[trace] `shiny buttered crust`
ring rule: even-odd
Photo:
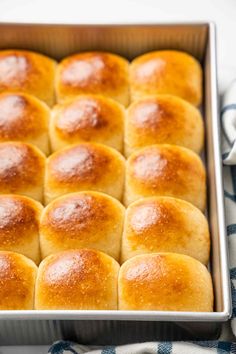
[[[69,249],[75,249],[90,248],[99,250],[104,252],[118,260],[120,256],[120,248],[125,210],[122,204],[115,199],[105,194],[91,191],[86,191],[67,195],[59,198],[50,203],[44,210],[41,221],[40,230],[40,240],[42,259],[50,254]]]
[[[206,312],[213,312],[213,291],[211,277],[206,267],[196,260],[188,256],[174,253],[156,253],[154,254],[142,255],[134,257],[123,264],[120,269],[118,285],[119,291],[118,304],[119,302],[119,310],[144,310],[175,311]]]
[[[106,97],[95,95],[82,95],[63,104],[59,104],[54,107],[52,111],[52,115],[50,125],[50,138],[52,151],[56,151],[71,144],[92,141],[104,144],[114,148],[121,152],[123,149],[123,138],[125,111],[122,105],[115,101]]]
[[[124,182],[125,168],[125,159],[119,152],[105,145],[93,143],[84,143],[82,144],[74,145],[54,153],[47,160],[45,182],[45,200],[46,204],[58,197],[69,193],[87,190],[93,190],[106,193],[120,200],[122,198]]]
[[[186,53],[172,50],[164,50],[162,51],[155,51],[140,56],[133,60],[130,66],[130,75],[131,97],[132,101],[136,100],[142,97],[155,94],[171,94],[180,97],[197,106],[201,104],[202,98],[202,70],[198,61],[193,57]]]
[[[60,62],[57,68],[56,79],[56,93],[58,102],[62,102],[69,98],[72,98],[80,94],[101,94],[112,98],[126,106],[129,104],[129,64],[127,60],[117,55],[104,52],[85,52],[82,53],[71,55]]]
[[[0,92],[9,90],[13,92],[22,91],[33,95],[45,102],[50,106],[52,106],[54,102],[54,85],[56,65],[55,61],[41,54],[29,51],[19,50],[2,50],[0,53]]]
[[[123,235],[122,240],[122,262],[137,255],[158,252],[172,252],[189,255],[206,265],[209,261],[210,243],[210,238],[207,220],[200,210],[189,203],[183,200],[170,197],[151,197],[138,200],[130,205],[126,211],[126,215]]]
[[[31,144],[19,142],[8,142],[4,143],[0,143],[0,194],[19,194],[27,196],[39,201],[42,202],[43,196],[43,184],[45,168],[45,163],[46,159],[44,154],[37,148]]]
[[[58,309],[77,310],[117,310],[117,284],[119,268],[119,264],[112,258],[104,253],[94,250],[86,249],[74,250],[61,252],[47,257],[40,263],[36,285],[35,304],[35,308],[39,310],[54,310]]]
[[[9,194],[7,195],[0,195],[0,250],[11,251],[20,253],[31,259],[38,264],[40,260],[39,239],[39,224],[43,207],[39,202],[24,196]]]
[[[37,267],[33,261],[22,255],[18,253],[4,251],[0,251],[0,310],[30,310],[34,309],[34,295],[35,283],[37,272]]]
[[[204,210],[206,197],[206,179],[204,166],[199,156],[190,150],[182,147],[166,144],[161,145],[153,145],[139,150],[131,155],[127,161],[125,191],[124,198],[124,202],[126,206],[142,197],[159,196],[168,196],[183,199],[193,204],[201,210]]]
[[[197,153],[201,152],[203,146],[204,134],[203,120],[199,111],[199,110],[189,103],[178,97],[169,95],[159,95],[141,99],[131,104],[127,111],[125,123],[125,154],[127,157],[132,153],[140,148],[150,145],[157,144],[165,144],[165,143],[183,146],[192,150]]]
[[[50,116],[50,110],[46,104],[33,96],[25,93],[8,93],[0,93],[0,142],[11,141],[22,141],[34,144],[47,155],[49,154],[49,145],[48,128]]]

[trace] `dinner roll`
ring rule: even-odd
[[[120,56],[114,54],[103,52],[86,52],[72,55],[66,58],[59,63],[56,76],[56,88],[57,100],[61,102],[68,98],[72,98],[80,94],[88,93],[91,94],[101,94],[112,98],[124,105],[127,106],[129,102],[129,65],[128,61]]]
[[[205,169],[199,156],[190,150],[185,148],[173,145],[164,144],[162,145],[153,145],[139,150],[131,155],[127,161],[126,180],[124,200],[126,206],[138,199],[142,197],[157,196],[170,196],[183,199],[190,202],[203,211],[205,207],[206,191],[206,182]]]
[[[37,272],[37,267],[33,261],[22,255],[18,253],[4,251],[0,251],[0,310],[32,310],[34,307],[34,291],[35,283]]]
[[[70,144],[76,143],[93,141],[110,146],[122,152],[123,146],[124,114],[125,114],[123,106],[111,99],[102,96],[90,95],[81,95],[72,100],[65,103],[56,105],[52,111],[52,117],[50,125],[50,137],[52,149],[54,151],[58,150]]]
[[[36,309],[41,310],[54,310],[58,309],[77,310],[117,310],[117,283],[119,268],[119,264],[111,257],[97,250],[85,249],[80,250],[73,250],[61,252],[49,256],[42,261],[39,267],[38,275],[36,284],[35,305]]]
[[[2,93],[0,96],[0,142],[9,141],[22,141],[34,144],[47,155],[49,154],[49,148],[48,127],[50,115],[50,111],[47,105],[33,96],[25,93]]]
[[[20,253],[32,259],[35,263],[39,263],[40,259],[39,240],[39,222],[43,208],[41,204],[27,197],[10,194],[8,195],[0,195],[0,250],[12,251]]]
[[[8,90],[13,92],[18,91],[22,91],[33,95],[44,101],[50,106],[52,106],[54,102],[54,82],[56,65],[55,61],[41,54],[24,50],[2,50],[0,53],[0,92]]]
[[[51,155],[47,160],[45,182],[45,200],[46,204],[58,197],[68,193],[87,190],[94,190],[106,193],[120,200],[122,196],[123,191],[125,168],[125,161],[123,157],[120,153],[113,149],[104,145],[92,143],[84,143],[65,148]]]
[[[42,202],[43,196],[43,184],[45,165],[46,158],[42,152],[37,148],[30,144],[21,142],[7,142],[5,143],[0,143],[0,194],[6,194],[11,193],[25,195]]]
[[[207,220],[200,210],[189,203],[183,200],[170,197],[151,197],[138,200],[130,205],[126,212],[125,222],[122,243],[122,262],[137,255],[141,254],[159,252],[174,252],[189,255],[206,265],[209,261],[210,243],[210,238]]]
[[[140,255],[126,261],[121,267],[119,275],[118,286],[119,290],[118,301],[120,310],[142,310],[175,311],[208,312],[213,311],[213,291],[211,277],[206,267],[192,257],[175,253],[156,253],[152,254]]]
[[[134,59],[130,66],[131,99],[136,100],[142,97],[155,94],[172,94],[182,98],[197,106],[201,104],[202,96],[202,70],[200,64],[195,58],[184,52],[172,50],[162,50],[144,54]]]
[[[125,122],[125,155],[128,156],[135,151],[142,147],[155,144],[165,144],[165,143],[183,146],[199,153],[203,146],[204,132],[203,121],[200,112],[193,106],[182,99],[175,96],[167,95],[159,95],[141,99],[131,104],[127,112],[127,116]]]
[[[97,249],[104,252],[118,260],[120,256],[120,246],[123,227],[123,222],[125,209],[122,204],[115,199],[105,194],[91,191],[85,191],[64,196],[57,199],[50,203],[44,210],[41,221],[40,230],[40,239],[42,259],[53,253],[69,249],[75,249],[88,248]]]

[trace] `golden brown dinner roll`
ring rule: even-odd
[[[153,254],[140,255],[127,260],[121,267],[119,275],[118,286],[119,290],[118,301],[120,310],[144,310],[175,311],[208,312],[213,311],[213,291],[211,278],[207,268],[198,261],[191,257],[175,253],[155,253]]]
[[[126,206],[138,199],[142,197],[159,196],[169,196],[183,199],[190,202],[203,211],[205,207],[206,191],[206,179],[204,166],[199,156],[190,150],[185,148],[173,145],[164,144],[162,145],[153,145],[139,150],[131,155],[127,161],[126,178],[124,201]]]
[[[122,262],[134,256],[147,253],[162,252],[174,252],[189,255],[206,265],[209,259],[210,243],[210,238],[207,220],[200,210],[189,203],[183,200],[170,197],[151,197],[138,200],[130,205],[126,212],[124,230],[122,240]]]
[[[9,141],[22,141],[34,144],[35,145],[46,154],[49,154],[49,145],[48,128],[50,115],[50,111],[47,105],[33,96],[25,93],[2,93],[0,96],[0,142]]]
[[[115,150],[102,144],[88,143],[84,143],[65,148],[51,155],[47,160],[45,182],[45,200],[46,204],[58,197],[68,193],[87,190],[93,190],[106,193],[120,200],[122,196],[123,191],[125,168],[125,161],[122,155]]]
[[[0,92],[5,91],[22,91],[33,95],[44,101],[50,106],[54,104],[54,85],[56,62],[53,60],[41,54],[24,50],[2,50],[0,53]]]
[[[167,95],[159,95],[157,96],[147,97],[134,102],[127,111],[127,116],[125,122],[125,155],[128,156],[139,148],[154,144],[165,144],[165,143],[183,146],[192,150],[199,154],[203,146],[204,132],[203,121],[200,112],[193,106],[186,101],[175,96]]]
[[[125,209],[122,204],[115,199],[105,194],[91,191],[83,192],[70,194],[59,198],[50,203],[43,211],[40,227],[40,240],[42,259],[50,254],[69,249],[73,249],[90,248],[99,250],[104,252],[119,261],[121,239]]]
[[[41,310],[71,309],[86,310],[117,310],[117,283],[119,268],[119,264],[111,257],[97,250],[85,249],[80,250],[73,250],[61,252],[49,256],[42,261],[39,267],[38,275],[36,284],[35,305],[36,309]]]
[[[128,61],[120,56],[114,54],[103,52],[86,52],[72,55],[66,58],[59,63],[56,76],[56,88],[57,100],[62,103],[65,99],[72,98],[80,94],[101,94],[112,98],[124,105],[127,106],[129,102],[129,65]]]
[[[0,195],[0,250],[12,251],[20,253],[30,258],[36,263],[38,264],[40,260],[39,239],[39,224],[41,215],[43,208],[41,204],[30,198],[23,196],[10,194],[6,195]]]
[[[32,310],[34,307],[34,293],[35,283],[37,272],[37,267],[33,261],[22,255],[18,253],[4,251],[0,251],[0,310]]]
[[[111,99],[97,95],[81,95],[72,100],[65,103],[56,105],[52,111],[52,118],[50,124],[50,136],[52,151],[58,150],[70,144],[84,142],[92,141],[105,144],[114,148],[121,152],[123,148],[124,112],[123,106]]]
[[[6,194],[11,193],[24,195],[42,202],[43,196],[43,185],[46,157],[38,148],[30,144],[21,142],[7,142],[5,143],[0,143],[0,194]]]
[[[144,54],[134,59],[130,66],[131,99],[136,100],[142,97],[155,94],[170,94],[178,96],[197,106],[201,103],[202,97],[202,70],[200,64],[195,58],[184,52],[172,50],[162,50]]]

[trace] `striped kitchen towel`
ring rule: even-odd
[[[226,218],[227,232],[229,245],[230,267],[230,271],[232,295],[233,307],[231,326],[234,334],[236,337],[236,80],[234,80],[226,91],[223,97],[222,104],[221,118],[223,130],[222,142],[223,154],[224,170],[223,168],[224,176],[224,190],[225,198]]]
[[[154,342],[140,343],[121,346],[113,347],[105,347],[98,349],[93,349],[86,347],[67,341],[60,341],[53,344],[47,353],[54,354],[70,354],[68,353],[80,354],[84,353],[91,354],[208,354],[206,353],[213,354],[236,354],[236,343],[225,342],[221,341],[209,341],[189,343],[185,342]]]
[[[230,271],[232,292],[233,310],[231,323],[232,331],[236,336],[236,79],[223,96],[221,117],[223,130],[222,139],[224,170],[224,190],[225,196],[226,218],[227,232],[229,244],[230,258]],[[71,353],[78,354],[82,353],[99,354],[139,354],[143,353],[148,354],[193,354],[218,353],[216,354],[236,353],[236,342],[213,341],[191,342],[160,342],[140,343],[114,347],[104,347],[99,349],[86,347],[67,341],[60,341],[53,344],[49,350],[50,354],[62,354]]]

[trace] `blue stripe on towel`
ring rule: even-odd
[[[224,193],[225,198],[227,198],[235,202],[236,202],[236,195],[230,193],[225,190]]]
[[[106,346],[108,347],[104,347],[101,352],[101,354],[116,354],[116,351],[115,346]]]
[[[231,349],[231,343],[229,342],[220,342],[222,341],[218,342],[217,353],[220,354],[226,353],[230,353]]]
[[[236,288],[235,288],[233,280],[235,281],[236,280],[236,267],[235,267],[231,269],[230,270],[231,287],[232,301],[233,309],[232,314],[232,318],[235,318],[236,316]]]
[[[226,152],[222,154],[222,158],[223,160],[227,158],[230,152]]]
[[[159,343],[158,346],[157,350],[157,354],[171,354],[172,350],[172,343],[170,342],[161,342],[163,343]]]
[[[229,236],[233,234],[236,234],[236,224],[231,224],[227,226],[227,235]]]
[[[228,104],[230,105],[226,105],[226,106],[222,108],[221,113],[222,116],[226,111],[231,110],[236,110],[236,104]]]
[[[64,352],[76,354],[80,354],[73,348],[74,343],[70,341],[58,341],[54,343],[53,344],[50,348],[49,347],[48,353],[53,354],[63,354]]]
[[[232,343],[231,344],[231,353],[234,354],[236,353],[236,343],[234,342]]]
[[[213,340],[211,341],[193,341],[192,343],[199,346],[209,348],[216,348],[218,347],[218,343],[220,342],[216,341],[213,341]]]
[[[236,195],[236,166],[231,166],[230,171],[231,171],[231,175],[233,188],[234,195]]]
[[[230,270],[230,277],[231,279],[235,279],[236,281],[236,267],[232,268]]]

